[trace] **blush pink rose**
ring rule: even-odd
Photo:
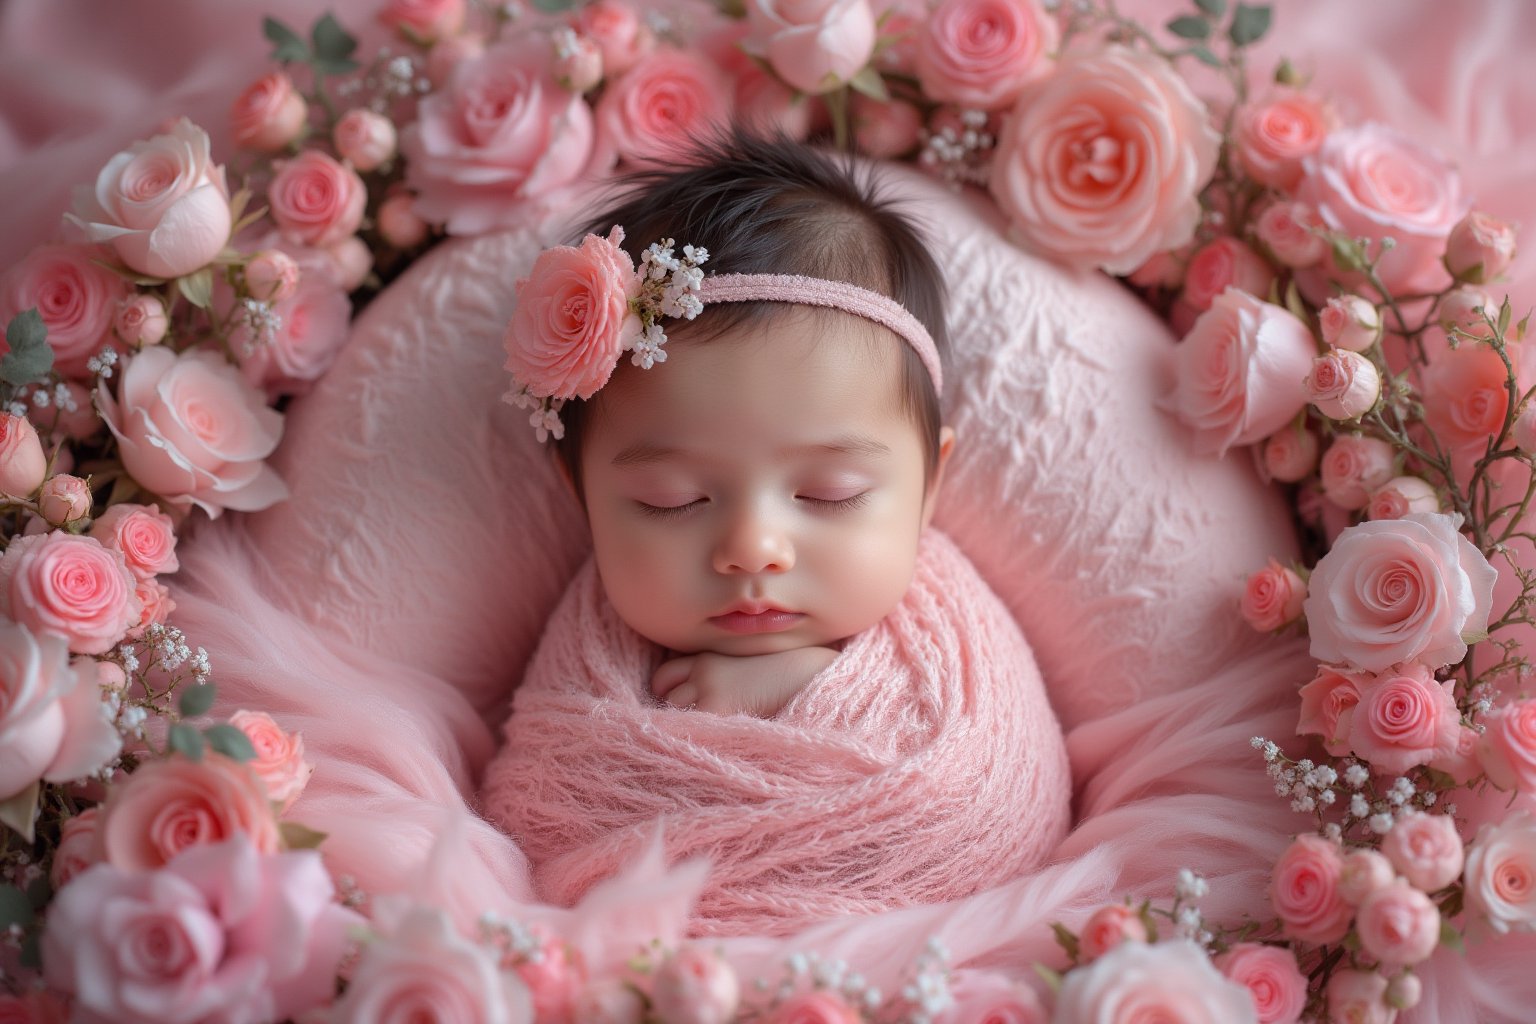
[[[260,853],[272,853],[281,848],[278,826],[264,786],[250,768],[216,753],[208,752],[197,762],[179,756],[142,765],[113,787],[104,808],[99,832],[102,859],[125,871],[154,871],[190,847],[222,842],[238,834],[246,836],[250,844]]]
[[[1316,349],[1308,326],[1284,309],[1232,288],[1219,295],[1208,310],[1201,314],[1177,350],[1175,360],[1177,384],[1172,400],[1175,415],[1194,430],[1197,452],[1222,455],[1231,446],[1253,444],[1276,432],[1306,406],[1302,385]]]
[[[604,75],[601,49],[591,40],[569,29],[556,31],[554,38],[555,60],[552,70],[556,79],[564,88],[577,93],[585,93],[593,89],[602,82]]]
[[[1134,908],[1121,904],[1116,904],[1100,908],[1092,914],[1084,925],[1079,936],[1079,947],[1083,955],[1090,960],[1099,958],[1124,942],[1147,942],[1148,933],[1144,923]]]
[[[366,108],[356,108],[347,112],[337,122],[333,132],[333,141],[339,155],[360,172],[372,171],[390,160],[395,154],[398,140],[395,126],[387,117]]]
[[[398,249],[412,249],[426,241],[430,230],[429,225],[415,211],[415,198],[408,194],[402,193],[390,196],[380,204],[376,218],[380,234],[388,244]]]
[[[1308,401],[1327,418],[1342,421],[1356,420],[1374,408],[1381,392],[1381,375],[1370,359],[1354,351],[1335,348],[1315,358],[1304,383]]]
[[[751,29],[748,46],[764,59],[787,85],[803,93],[818,95],[842,86],[870,63],[877,39],[876,21],[868,0],[747,0],[747,14]]]
[[[113,326],[118,338],[131,348],[157,344],[164,339],[169,326],[169,320],[163,303],[157,296],[146,294],[136,294],[120,302],[114,317]]]
[[[1460,877],[1464,863],[1463,843],[1454,820],[1450,815],[1416,813],[1400,817],[1382,842],[1382,852],[1409,883],[1427,893],[1433,893],[1453,883]]]
[[[1356,352],[1366,352],[1381,339],[1383,326],[1379,311],[1376,306],[1360,296],[1347,295],[1331,297],[1319,312],[1320,329],[1325,342],[1334,347]]]
[[[1464,725],[1459,727],[1455,744],[1450,750],[1437,752],[1436,756],[1430,763],[1431,768],[1449,775],[1458,786],[1465,786],[1484,771],[1478,757],[1478,746],[1481,736],[1476,730]]]
[[[438,40],[455,35],[463,28],[466,15],[466,0],[389,0],[376,16],[382,24],[421,44],[430,44]]]
[[[1060,39],[1056,19],[1035,0],[941,0],[920,26],[917,37],[916,70],[925,98],[970,109],[995,110],[1010,106],[1028,82],[1049,72]]]
[[[1388,980],[1376,971],[1345,969],[1335,971],[1329,980],[1326,995],[1328,1019],[1356,1024],[1393,1024],[1397,1011],[1386,1003]]]
[[[1271,558],[1264,568],[1248,576],[1240,604],[1240,611],[1250,626],[1261,632],[1273,632],[1296,620],[1301,614],[1306,592],[1306,584],[1297,573]]]
[[[1255,223],[1255,230],[1260,241],[1276,261],[1285,266],[1298,269],[1314,266],[1326,256],[1328,243],[1320,233],[1322,223],[1313,210],[1304,204],[1281,200],[1264,208]]]
[[[93,500],[89,486],[84,479],[65,473],[59,473],[49,478],[38,491],[38,509],[43,518],[52,525],[60,527],[83,520],[89,516]]]
[[[274,71],[256,80],[237,97],[230,110],[231,134],[236,145],[263,152],[276,152],[298,139],[303,132],[308,118],[308,107],[287,72]]]
[[[1396,453],[1389,443],[1377,438],[1352,435],[1337,435],[1320,462],[1320,478],[1326,498],[1338,507],[1352,510],[1361,508],[1368,504],[1371,493],[1394,477],[1396,470]]]
[[[320,250],[325,254],[342,291],[350,292],[360,287],[366,279],[373,266],[373,255],[367,244],[359,236],[349,236]]]
[[[1367,507],[1367,514],[1370,519],[1396,519],[1419,513],[1435,513],[1440,511],[1440,500],[1435,488],[1422,478],[1410,476],[1400,476],[1394,478],[1372,492]]]
[[[482,56],[486,48],[486,41],[482,33],[470,31],[462,33],[439,41],[433,45],[427,55],[426,70],[427,79],[435,89],[440,89],[446,84],[455,67],[464,62],[477,59]]]
[[[93,521],[89,533],[109,549],[121,552],[128,568],[137,578],[146,579],[160,574],[176,572],[180,567],[176,551],[177,539],[172,519],[154,506],[125,503],[111,506]]]
[[[48,465],[37,430],[28,419],[9,413],[0,413],[0,494],[26,498],[38,490],[46,476]]]
[[[1511,814],[1500,823],[1483,825],[1468,850],[1464,875],[1466,907],[1497,932],[1536,931],[1536,817],[1522,809]]]
[[[223,250],[229,238],[232,222],[224,167],[212,164],[207,133],[183,118],[166,133],[135,144],[112,158],[99,174],[93,191],[78,193],[74,212],[66,217],[94,242],[111,244],[119,257],[130,269],[155,278],[175,278],[201,269]]]
[[[298,285],[300,274],[299,265],[291,255],[278,249],[267,248],[259,250],[246,264],[243,273],[247,294],[256,300],[272,303],[279,302],[291,295]]]
[[[1321,665],[1314,679],[1303,686],[1299,692],[1301,708],[1297,731],[1298,735],[1316,735],[1322,738],[1325,749],[1334,756],[1343,756],[1349,753],[1348,737],[1351,717],[1360,700],[1360,685],[1365,678],[1361,675],[1343,672]]]
[[[103,654],[115,646],[138,620],[142,608],[135,592],[135,582],[120,553],[108,549],[94,538],[57,531],[13,538],[0,560],[0,613],[35,631],[56,633],[65,638],[72,653]]]
[[[137,641],[142,639],[150,625],[165,623],[176,606],[167,586],[153,579],[139,579],[136,585],[136,593],[142,608],[138,621],[127,633],[127,638]]]
[[[1424,372],[1422,390],[1425,423],[1436,435],[1442,445],[1450,449],[1474,449],[1480,454],[1489,439],[1498,435],[1503,428],[1508,409],[1508,370],[1498,353],[1488,344],[1464,343],[1453,349],[1448,348],[1435,355]]]
[[[1402,881],[1396,881],[1373,892],[1362,901],[1356,916],[1355,928],[1365,953],[1387,969],[1418,964],[1432,955],[1439,941],[1441,918],[1437,907],[1423,892]]]
[[[547,41],[530,32],[487,49],[481,56],[457,63],[443,87],[420,100],[418,120],[405,131],[401,143],[409,186],[417,195],[417,212],[430,222],[443,223],[450,234],[475,234],[518,223],[530,203],[549,202],[584,173],[591,157],[593,140],[592,111],[579,95],[559,86],[554,77],[552,50]]]
[[[1029,84],[1001,130],[990,173],[990,190],[1011,221],[1015,237],[1033,251],[1081,269],[1099,268],[1113,274],[1130,273],[1159,251],[1177,248],[1191,239],[1200,217],[1199,194],[1215,169],[1220,138],[1209,125],[1205,108],[1167,62],[1149,53],[1111,45],[1101,50],[1065,56],[1054,72]]]
[[[1391,862],[1380,852],[1370,849],[1354,849],[1345,855],[1338,884],[1339,893],[1348,904],[1357,908],[1372,893],[1391,884],[1396,879],[1396,872]]]
[[[763,1018],[764,1024],[860,1024],[864,1019],[863,1015],[845,999],[831,991],[817,990],[792,996],[773,1009]],[[720,1023],[734,1018],[707,1016],[696,1013],[691,1016],[663,1017],[669,1021],[675,1020],[683,1024],[705,1024],[710,1021]]]
[[[1495,319],[1498,312],[1498,305],[1487,291],[1479,287],[1463,285],[1452,289],[1443,299],[1436,313],[1436,321],[1448,335],[1478,339],[1491,339],[1494,334],[1494,327],[1490,320]],[[1506,340],[1519,340],[1511,336]]]
[[[1152,944],[1125,943],[1091,964],[1067,974],[1059,994],[1054,1019],[1060,1021],[1092,1021],[1096,1024],[1134,1024],[1141,1021],[1166,1020],[1189,1024],[1239,1024],[1256,1021],[1251,999],[1246,988],[1222,976],[1199,947],[1188,941],[1169,941]]]
[[[303,737],[297,733],[286,733],[268,714],[241,709],[230,716],[229,723],[242,731],[251,742],[256,757],[247,764],[262,782],[270,799],[288,809],[304,789],[315,767],[304,760]]]
[[[55,891],[98,862],[99,851],[97,834],[100,812],[99,807],[91,807],[64,820],[60,828],[59,844],[55,849],[49,877]]]
[[[1515,254],[1515,231],[1511,225],[1481,212],[1473,211],[1456,224],[1448,237],[1444,262],[1447,269],[1455,279],[1480,284],[1496,279],[1507,269]]]
[[[131,356],[121,368],[116,396],[104,382],[95,392],[103,420],[116,437],[125,469],[147,490],[181,509],[196,505],[215,518],[226,508],[244,511],[264,509],[286,497],[286,487],[264,460],[274,451],[282,433],[282,419],[221,355],[199,348],[179,355],[158,346]]]
[[[43,963],[49,988],[72,995],[77,1019],[122,1024],[169,1024],[173,1022],[285,1020],[323,1005],[332,994],[337,969],[349,945],[348,931],[363,919],[333,901],[333,887],[319,854],[313,851],[271,854],[239,838],[190,850],[159,871],[147,872],[97,864],[59,892],[51,908],[43,940]]]
[[[588,234],[578,247],[563,246],[543,250],[527,277],[516,285],[516,308],[503,343],[509,356],[504,367],[536,397],[588,398],[606,383],[619,357],[640,333],[640,320],[630,309],[630,301],[639,294],[640,282],[631,259],[621,247],[623,229],[615,228],[606,239]]]
[[[1329,132],[1335,128],[1337,120],[1330,106],[1322,98],[1294,89],[1279,89],[1274,92],[1241,108],[1234,120],[1234,143],[1239,163],[1255,181],[1283,191],[1291,191],[1302,177],[1302,160],[1318,151]]]
[[[700,55],[669,48],[655,51],[607,86],[595,109],[597,165],[607,168],[619,161],[634,163],[664,163],[678,159],[697,140],[724,126],[731,117],[731,90],[714,64]]]
[[[980,970],[958,970],[950,976],[950,992],[954,1004],[935,1018],[935,1024],[1046,1024],[1048,1016],[1038,995],[1027,985],[990,971]]]
[[[702,943],[685,944],[664,961],[654,975],[651,994],[652,1008],[660,1019],[679,1024],[727,1024],[734,1019],[740,1000],[740,986],[734,968],[716,952]],[[793,1020],[811,1024],[822,1019],[811,1015],[809,1009],[806,1015],[783,1018],[783,1024]],[[825,1018],[829,1024],[843,1024],[844,1017]]]
[[[635,7],[620,0],[597,0],[582,6],[576,14],[574,26],[583,37],[592,41],[600,50],[605,73],[610,77],[616,77],[626,72],[654,49],[655,43],[654,35],[642,21]]]
[[[1338,891],[1344,857],[1338,846],[1314,835],[1303,835],[1297,837],[1278,860],[1271,874],[1270,890],[1271,902],[1287,936],[1301,941],[1321,944],[1337,942],[1347,933],[1353,910]]]
[[[354,171],[318,149],[307,149],[298,156],[280,163],[267,195],[271,215],[286,240],[316,247],[324,247],[338,242],[356,233],[361,223],[367,199],[366,187]]]
[[[1307,978],[1299,971],[1293,951],[1283,947],[1253,943],[1238,943],[1214,960],[1215,967],[1229,979],[1247,988],[1253,1004],[1258,1024],[1297,1024],[1307,1001]]]
[[[235,309],[230,336],[231,345],[239,360],[240,373],[249,384],[270,396],[304,394],[332,365],[348,337],[352,310],[345,285],[328,253],[294,245],[291,256],[298,270],[297,285],[288,295],[271,303],[270,311],[277,319],[276,329],[259,330],[252,320]],[[233,306],[234,298],[232,291],[219,301]]]
[[[1207,310],[1216,297],[1228,288],[1234,288],[1255,296],[1268,295],[1274,278],[1274,272],[1267,262],[1243,242],[1231,236],[1220,236],[1197,249],[1187,263],[1182,294],[1183,301],[1196,311]]]
[[[1478,760],[1494,785],[1505,790],[1518,789],[1525,793],[1536,792],[1536,699],[1524,699],[1494,709],[1483,716],[1480,723],[1485,727],[1477,747]]]
[[[121,746],[120,737],[105,713],[95,675],[70,662],[65,638],[51,633],[37,633],[14,621],[0,618],[0,797],[10,797],[40,779],[52,782],[71,782],[96,772],[117,755]]]
[[[1323,662],[1347,665],[1369,672],[1383,672],[1394,664],[1417,660],[1432,668],[1458,662],[1466,654],[1467,638],[1486,633],[1496,571],[1470,542],[1461,536],[1452,517],[1439,514],[1418,514],[1395,520],[1366,522],[1345,530],[1312,572],[1305,612],[1311,636],[1311,654]]]
[[[1264,470],[1270,478],[1287,483],[1295,483],[1310,475],[1317,466],[1320,446],[1317,437],[1313,432],[1300,427],[1288,427],[1277,432],[1266,439],[1262,447],[1262,454]]]
[[[1439,683],[1425,665],[1411,662],[1360,683],[1360,700],[1350,718],[1349,746],[1355,755],[1369,762],[1378,772],[1400,774],[1451,750],[1457,741],[1459,716],[1449,682]]]
[[[129,293],[123,278],[92,261],[108,256],[100,247],[60,244],[39,246],[0,278],[0,335],[16,315],[30,308],[36,308],[47,330],[47,342],[53,348],[56,370],[67,376],[87,376],[87,361],[113,341],[112,329],[118,305]],[[0,336],[0,352],[10,351]]]

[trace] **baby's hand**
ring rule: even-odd
[[[662,664],[653,675],[650,688],[657,698],[677,707],[689,707],[717,714],[746,714],[762,718],[772,718],[817,674],[831,664],[839,652],[825,647],[809,647],[772,654],[743,657],[704,653],[675,658]]]

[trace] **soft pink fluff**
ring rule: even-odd
[[[623,623],[605,596],[594,563],[585,566],[552,617],[506,723],[506,746],[489,767],[482,796],[486,812],[518,838],[543,897],[565,905],[634,860],[660,823],[670,859],[704,854],[713,867],[696,906],[693,930],[701,934],[781,934],[816,920],[960,898],[1019,877],[1040,863],[1067,831],[1070,787],[1065,747],[1029,649],[1006,609],[947,538],[931,530],[924,537],[913,582],[901,604],[879,624],[849,640],[841,655],[772,720],[707,714],[658,705],[646,687],[658,650]]]

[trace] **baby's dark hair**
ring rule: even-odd
[[[943,278],[916,229],[882,191],[870,167],[781,137],[768,139],[738,129],[702,144],[679,162],[629,174],[624,200],[591,221],[585,231],[605,235],[614,224],[624,227],[624,247],[636,261],[648,245],[665,238],[708,249],[706,273],[793,274],[851,283],[893,298],[915,316],[931,334],[943,362],[948,352]],[[902,407],[912,416],[924,439],[925,479],[931,481],[938,465],[941,422],[940,399],[922,362],[910,346],[902,344]],[[784,311],[782,302],[745,302],[708,305],[694,321],[667,320],[668,337],[715,338],[747,324],[761,322]],[[580,493],[582,435],[591,402],[574,401],[560,411],[566,434],[556,447]]]

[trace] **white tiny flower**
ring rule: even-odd
[[[45,390],[38,390],[32,393],[31,398],[36,407],[45,409],[49,407],[50,401],[50,394]]]
[[[1342,829],[1340,825],[1336,823],[1330,822],[1325,826],[1324,831],[1325,838],[1332,842],[1339,842],[1342,838]]]
[[[1364,818],[1368,816],[1370,812],[1369,804],[1363,795],[1356,793],[1351,797],[1349,814],[1354,817],[1359,818]]]
[[[1391,813],[1383,812],[1371,816],[1368,822],[1370,829],[1380,835],[1387,835],[1393,827],[1394,819]]]
[[[1369,771],[1361,764],[1352,764],[1345,770],[1344,777],[1346,782],[1351,788],[1358,789],[1364,785],[1369,779]]]

